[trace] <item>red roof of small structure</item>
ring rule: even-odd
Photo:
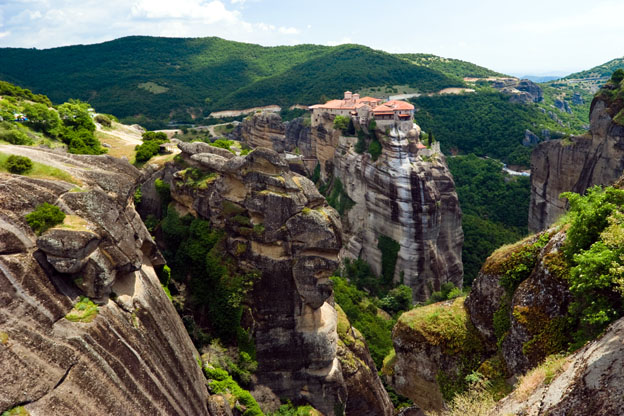
[[[426,146],[419,142],[417,145],[417,149],[426,149]]]

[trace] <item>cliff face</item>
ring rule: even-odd
[[[560,193],[570,191],[581,193],[593,185],[609,185],[624,173],[624,126],[612,120],[621,111],[622,101],[613,91],[613,87],[608,84],[593,100],[590,112],[590,132],[584,136],[540,143],[534,150],[531,157],[531,199],[529,213],[529,229],[537,232],[546,228],[566,211],[566,201],[559,198]]]
[[[319,124],[313,128],[302,126],[300,119],[286,124],[284,136],[273,135],[271,140],[266,139],[268,125],[276,126],[279,116],[272,114],[250,117],[244,124],[242,139],[252,146],[269,146],[277,151],[292,151],[297,147],[304,157],[313,160],[310,170],[319,162],[323,181],[338,177],[344,185],[344,190],[356,204],[343,219],[346,243],[342,254],[354,258],[361,257],[371,264],[376,273],[381,273],[381,251],[377,248],[379,237],[383,235],[397,241],[400,245],[393,281],[402,281],[413,288],[415,300],[424,300],[443,283],[452,282],[458,286],[462,286],[463,270],[460,253],[464,238],[461,226],[461,213],[452,177],[439,150],[416,149],[418,130],[410,132],[394,130],[387,135],[377,131],[384,151],[375,163],[368,154],[357,154],[354,149],[357,138],[342,137],[339,131],[333,129],[333,119],[327,113]],[[278,131],[277,126],[269,131]]]
[[[328,278],[338,266],[338,254],[342,246],[341,220],[308,179],[290,171],[285,160],[274,151],[260,147],[243,158],[202,143],[180,143],[185,160],[205,172],[212,172],[215,176],[202,187],[188,186],[179,174],[173,174],[171,190],[173,199],[187,211],[211,221],[211,225],[226,231],[228,252],[235,258],[241,269],[260,274],[254,285],[250,305],[258,364],[258,383],[270,388],[278,397],[308,403],[325,414],[331,415],[343,407],[347,414],[355,415],[349,403],[358,403],[358,391],[351,388],[352,374],[343,372],[339,355],[336,311],[333,302],[331,283]],[[351,371],[360,372],[361,382],[370,385],[380,383],[376,373],[359,364]],[[379,389],[371,394],[372,402],[389,403],[386,391]],[[367,351],[363,354],[366,363],[371,360]]]
[[[461,213],[452,177],[439,150],[416,149],[416,141],[418,134],[414,129],[408,134],[393,129],[388,135],[380,135],[383,152],[377,161],[373,162],[368,154],[355,153],[356,138],[341,138],[334,157],[335,175],[344,185],[344,189],[355,204],[346,217],[348,242],[345,248],[345,255],[355,258],[361,257],[371,264],[376,273],[381,274],[382,254],[378,246],[379,236],[389,237],[399,243],[400,247],[394,273],[394,282],[402,281],[412,288],[416,300],[424,300],[443,283],[450,282],[461,288],[463,276],[461,257],[463,234],[461,226]]]
[[[106,156],[65,155],[39,149],[12,147],[11,152],[28,154],[32,159],[65,168],[79,185],[56,180],[35,179],[0,173],[0,345],[0,411],[23,405],[30,414],[63,415],[87,412],[95,414],[171,414],[208,415],[208,396],[203,375],[194,358],[198,356],[180,319],[161,287],[152,265],[162,263],[162,259],[131,203],[131,193],[141,173],[126,162]],[[36,236],[25,222],[24,216],[43,202],[57,204],[67,215],[63,224]],[[100,306],[89,305],[90,315],[80,318],[85,306],[84,301],[74,308],[80,296],[90,296]]]
[[[307,167],[310,171],[314,169],[316,163],[320,163],[322,180],[333,174],[333,160],[340,133],[332,129],[333,119],[328,115],[324,115],[324,122],[314,127],[306,126],[301,118],[286,123],[282,123],[281,117],[274,113],[261,113],[252,116],[242,122],[237,134],[241,140],[245,142],[251,147],[263,147],[272,149],[279,153],[286,151],[293,153],[297,151],[302,155],[304,159],[313,160],[313,164]]]
[[[466,307],[472,322],[481,335],[488,350],[493,354],[500,345],[502,359],[510,373],[515,375],[522,374],[537,365],[547,356],[557,352],[565,345],[565,324],[571,296],[566,282],[560,275],[561,266],[564,262],[561,248],[566,238],[565,231],[550,230],[526,239],[511,246],[501,248],[488,258],[475,282],[466,302]],[[507,280],[509,275],[521,276],[513,285]]]
[[[517,392],[499,402],[494,410],[489,413],[493,416],[498,415],[518,414],[535,416],[540,415],[558,416],[571,415],[588,415],[605,416],[624,414],[624,374],[621,370],[624,357],[624,320],[620,319],[611,326],[602,337],[588,344],[580,350],[568,357],[563,372],[547,384],[542,382],[530,393],[521,395]]]

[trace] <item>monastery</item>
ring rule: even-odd
[[[322,113],[328,113],[334,115],[348,116],[353,118],[362,125],[367,125],[370,120],[375,120],[378,127],[386,127],[401,122],[407,122],[412,123],[414,111],[414,106],[407,102],[394,100],[383,102],[382,98],[366,97],[360,98],[359,94],[354,94],[350,91],[345,91],[343,99],[330,100],[324,104],[318,104],[308,107],[312,112],[312,126],[320,124]]]

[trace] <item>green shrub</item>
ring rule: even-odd
[[[211,394],[221,394],[225,396],[231,395],[231,399],[230,406],[231,406],[242,412],[242,416],[265,416],[258,404],[248,391],[241,388],[226,371],[218,368],[211,368],[205,365],[204,372],[209,381],[208,384]],[[244,411],[239,405],[244,406]]]
[[[371,156],[371,160],[375,161],[378,159],[382,152],[382,147],[379,141],[375,138],[370,142],[368,149],[368,152]]]
[[[364,130],[359,130],[358,133],[358,139],[354,149],[356,153],[361,154],[366,150],[366,137],[363,131]]]
[[[166,133],[162,132],[147,131],[142,134],[142,139],[144,142],[151,141],[164,142],[168,141],[168,139]]]
[[[228,150],[233,153],[235,153],[231,148],[234,142],[231,140],[222,139],[218,139],[213,142],[208,144],[214,147],[222,148]]]
[[[137,205],[141,203],[142,197],[142,191],[140,185],[135,191],[133,195],[134,204]]]
[[[404,285],[400,285],[395,288],[390,290],[387,295],[380,300],[379,306],[386,311],[394,315],[412,308],[412,289]]]
[[[103,114],[99,114],[95,116],[94,120],[100,124],[107,127],[111,127],[112,125],[112,121],[107,115]]]
[[[595,338],[610,323],[624,314],[624,309],[622,299],[624,276],[624,190],[608,187],[604,189],[593,187],[588,190],[585,196],[569,193],[561,194],[570,200],[570,210],[566,219],[569,224],[566,241],[563,248],[564,253],[571,266],[568,279],[568,285],[575,299],[569,306],[570,322],[576,330],[574,337],[575,346],[581,346],[585,341]]]
[[[432,293],[431,297],[428,299],[426,303],[429,304],[435,303],[447,300],[456,298],[462,296],[463,294],[462,290],[458,288],[451,282],[446,282],[441,285],[440,291],[436,291]]]
[[[378,236],[378,249],[380,249],[382,256],[382,276],[385,282],[388,283],[392,282],[395,272],[396,263],[400,247],[399,243],[389,237],[382,235]]]
[[[349,198],[348,194],[344,190],[343,185],[339,178],[335,177],[333,181],[331,190],[330,194],[327,198],[328,204],[338,211],[339,215],[343,215],[355,205],[355,202]]]
[[[22,131],[18,129],[10,129],[8,130],[0,130],[0,139],[12,144],[17,145],[28,145],[32,144],[32,141],[28,135]]]
[[[75,304],[73,308],[65,317],[68,321],[75,322],[88,323],[94,320],[98,313],[98,306],[91,301],[88,297],[82,296],[79,301]]]
[[[5,163],[5,167],[10,173],[19,174],[23,174],[31,170],[33,166],[33,162],[27,157],[14,155],[10,155],[7,159]]]
[[[624,78],[624,69],[622,69],[620,68],[613,72],[612,76],[611,77],[611,81],[616,84],[619,84]]]
[[[365,292],[359,290],[342,277],[334,276],[331,279],[334,284],[334,294],[336,301],[344,311],[352,325],[362,333],[365,338],[372,357],[376,364],[377,368],[382,368],[384,357],[389,353],[392,348],[392,342],[391,333],[394,322],[393,318],[386,320],[377,313],[377,309]]]
[[[30,227],[39,235],[48,229],[58,224],[62,223],[65,217],[65,213],[56,206],[46,203],[44,203],[36,207],[34,211],[26,215],[25,218]]]
[[[320,180],[320,172],[321,166],[320,168],[320,163],[317,162],[312,175],[310,178],[315,184]]]
[[[334,129],[341,130],[345,130],[349,127],[349,123],[351,119],[350,117],[346,116],[336,115],[334,119],[333,124]]]

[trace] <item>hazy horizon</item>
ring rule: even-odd
[[[196,37],[217,36],[225,39],[271,46],[309,43],[327,45],[356,43],[393,53],[426,53],[468,61],[506,74],[538,76],[562,76],[602,64],[624,54],[606,40],[622,37],[624,30],[617,17],[624,15],[624,4],[610,0],[595,1],[590,4],[579,0],[542,2],[531,0],[521,3],[484,1],[476,6],[456,0],[433,4],[421,1],[380,8],[379,3],[368,0],[357,2],[292,2],[285,4],[276,0],[180,0],[174,3],[163,0],[111,0],[105,4],[94,0],[17,0],[0,6],[0,47],[48,48],[62,46],[99,43],[131,35],[178,37]]]

